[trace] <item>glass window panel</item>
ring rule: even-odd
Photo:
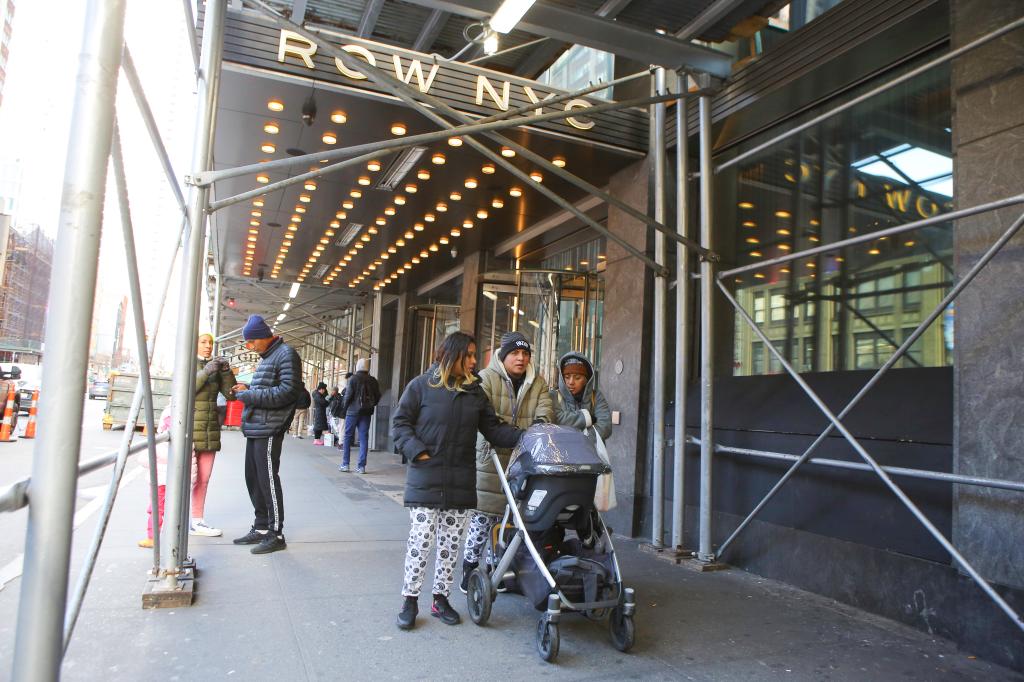
[[[733,227],[735,250],[722,256],[739,265],[748,265],[948,212],[953,209],[951,120],[948,66],[929,71],[717,174],[716,220]],[[876,368],[888,357],[897,343],[946,295],[951,285],[952,233],[950,224],[939,224],[919,230],[877,239],[744,273],[730,282],[741,301],[773,345],[788,349],[802,371],[834,371]],[[950,326],[934,323],[915,346],[913,359],[925,366],[946,366],[952,362]],[[759,341],[737,316],[734,357],[752,359],[736,363],[734,373],[740,375],[780,369],[768,359],[755,366],[752,344]],[[810,110],[736,146],[736,154],[822,112]],[[832,339],[816,351],[813,340]],[[860,94],[855,90],[842,97],[851,98]],[[907,359],[899,367],[914,366]]]

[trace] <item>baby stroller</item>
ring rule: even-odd
[[[611,471],[585,434],[569,427],[541,424],[529,428],[513,455],[507,472],[503,472],[495,453],[491,453],[507,502],[504,518],[490,537],[496,567],[490,572],[485,561],[469,576],[467,598],[469,615],[478,626],[487,623],[499,585],[503,580],[507,590],[523,594],[542,613],[536,629],[536,647],[541,658],[551,663],[557,656],[560,642],[559,625],[562,610],[579,613],[592,620],[607,619],[611,643],[623,653],[634,645],[635,591],[624,587],[610,534],[593,504],[598,476]]]

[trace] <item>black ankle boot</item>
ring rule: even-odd
[[[418,612],[418,606],[417,597],[407,596],[404,599],[403,605],[397,619],[397,625],[400,629],[408,630],[413,629]]]
[[[455,625],[460,623],[461,619],[458,613],[449,604],[446,596],[434,594],[431,610],[431,616],[438,618],[444,623],[450,625]]]
[[[463,594],[468,593],[469,576],[478,566],[478,562],[474,562],[464,561],[462,567],[462,577],[460,585],[460,589]]]

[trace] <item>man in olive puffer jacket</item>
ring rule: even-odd
[[[305,390],[301,377],[301,362],[297,353],[272,331],[260,315],[251,315],[243,329],[246,349],[260,353],[262,359],[255,372],[250,387],[240,383],[234,387],[236,398],[245,405],[242,420],[242,430],[246,438],[245,477],[256,518],[249,533],[234,540],[234,544],[256,544],[251,553],[263,554],[285,549],[286,544],[283,532],[283,496],[279,475],[280,457],[283,438],[291,424],[299,397]]]

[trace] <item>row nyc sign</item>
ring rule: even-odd
[[[429,94],[441,67],[438,63],[428,64],[424,74],[424,63],[419,59],[393,53],[390,60],[394,75],[406,84],[415,82],[420,92]],[[308,69],[316,69],[313,58],[319,48],[315,43],[290,30],[281,29],[276,60],[284,64],[290,58],[300,59]],[[509,111],[512,83],[507,80],[492,82],[491,78],[483,73],[477,73],[475,84],[475,105],[482,106],[487,105],[502,111]],[[363,45],[349,43],[339,48],[366,62],[372,67],[379,67],[377,56]],[[534,110],[536,115],[544,113],[543,101],[555,97],[553,92],[541,98],[530,85],[519,84],[523,94],[538,107]],[[346,66],[341,59],[334,58],[334,64],[341,76],[354,81],[368,80],[367,76]],[[572,127],[582,131],[590,130],[596,125],[594,121],[576,117],[568,117],[564,120]],[[592,106],[587,100],[576,98],[559,105],[567,112]]]
[[[587,110],[602,99],[576,98],[554,104],[544,104],[548,100],[566,92],[531,80],[459,62],[445,61],[432,56],[320,28],[319,35],[366,64],[381,69],[416,90],[440,98],[453,108],[472,117],[484,117],[522,107],[535,114],[563,111],[571,113],[565,120],[533,122],[529,130],[557,137],[574,139],[595,149],[604,149],[623,156],[640,157],[646,153],[648,144],[648,118],[646,109],[632,108],[588,115]],[[256,13],[229,9],[225,34],[224,61],[271,73],[282,74],[343,87],[354,96],[395,98],[364,75],[324,52],[319,46],[288,29],[281,29]]]

